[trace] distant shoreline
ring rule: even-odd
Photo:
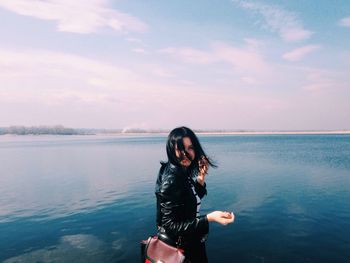
[[[75,128],[68,128],[61,125],[56,125],[54,126],[32,126],[28,127],[24,126],[20,126],[0,127],[0,135],[11,136],[24,136],[30,135],[34,136],[45,135],[49,135],[70,136],[74,135],[83,136],[89,135],[108,136],[126,136],[149,135],[167,135],[171,131],[167,129],[145,129],[135,128],[113,129]],[[324,130],[293,130],[289,131],[277,130],[266,131],[252,130],[219,130],[221,129],[214,130],[194,129],[194,133],[201,135],[303,135],[322,134],[326,135],[339,134],[350,134],[350,129]]]
[[[341,135],[342,134],[350,134],[350,130],[335,130],[333,131],[229,131],[225,132],[197,131],[194,132],[198,135],[304,135],[311,134],[309,135],[316,134],[314,135],[321,134],[328,135],[337,134]],[[134,136],[141,135],[168,135],[169,132],[139,132],[135,133],[131,132],[122,132],[118,133],[97,133],[94,135],[104,135],[108,136],[119,135],[123,135],[127,136],[130,135]]]
[[[287,131],[255,132],[196,132],[197,135],[218,135],[216,136],[225,135],[349,135],[350,131],[302,131],[298,132],[292,131],[291,132]],[[167,136],[170,132],[145,132],[131,133],[100,133],[78,134],[52,134],[48,133],[44,134],[9,134],[11,133],[4,134],[0,134],[0,137],[10,137],[31,136],[58,136],[62,137],[79,136],[87,136],[85,137],[92,136],[129,136],[162,135]]]
[[[282,135],[287,134],[285,135],[312,134],[350,134],[350,130],[336,130],[334,131],[255,131],[229,132],[197,132],[197,134],[214,135],[274,135],[274,134],[278,135]]]

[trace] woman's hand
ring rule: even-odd
[[[205,156],[201,156],[200,160],[197,162],[199,162],[198,167],[199,165],[199,172],[197,177],[197,181],[202,185],[204,185],[205,179],[205,177],[209,168],[209,165],[207,160]]]
[[[231,223],[234,221],[235,217],[233,213],[234,212],[232,212],[214,211],[214,212],[207,214],[207,218],[209,222],[216,222],[222,225],[226,225]]]

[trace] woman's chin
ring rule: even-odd
[[[187,161],[182,161],[181,164],[182,166],[187,168],[188,167],[191,165],[191,161],[189,161],[185,160]]]

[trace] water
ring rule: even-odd
[[[165,160],[165,136],[24,136],[0,136],[0,262],[139,262],[139,242],[155,232],[155,197],[153,191],[160,160]],[[211,223],[207,251],[210,262],[350,262],[350,135],[238,135],[232,136],[200,136],[201,141],[208,154],[216,160],[220,168],[210,170],[207,180],[208,194],[202,202],[202,214],[214,210],[233,210],[236,215],[235,223],[226,227]]]

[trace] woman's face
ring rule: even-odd
[[[181,160],[180,163],[183,167],[188,167],[192,164],[191,163],[195,158],[195,151],[190,138],[188,137],[184,137],[183,139],[184,151],[179,150],[176,144],[175,151],[176,157],[180,159]]]

